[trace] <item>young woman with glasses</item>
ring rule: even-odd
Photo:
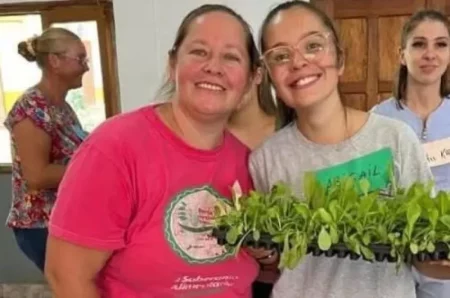
[[[389,169],[393,169],[398,186],[406,187],[417,181],[428,182],[432,177],[422,148],[414,133],[406,124],[381,116],[345,107],[338,89],[338,78],[344,71],[344,57],[337,33],[329,17],[309,3],[301,1],[291,1],[276,6],[266,17],[261,30],[260,44],[263,55],[263,60],[279,99],[292,109],[292,121],[252,153],[250,159],[250,169],[256,189],[267,192],[278,181],[285,181],[299,197],[303,196],[303,177],[306,172],[312,172],[328,178],[320,181],[325,185],[342,176],[353,175],[357,178],[374,169],[381,174],[366,176],[372,184],[371,190],[390,191]],[[294,270],[283,270],[273,289],[273,298],[298,298],[303,297],[326,298],[386,298],[390,297],[403,298],[415,297],[415,287],[410,268],[404,265],[397,274],[394,263],[371,263],[366,261],[312,256],[308,255]]]

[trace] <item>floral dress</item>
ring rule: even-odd
[[[12,131],[14,125],[27,118],[31,120],[37,127],[45,131],[51,138],[51,150],[49,158],[49,162],[54,164],[67,165],[73,153],[88,134],[82,129],[79,121],[75,113],[68,103],[65,102],[61,105],[52,105],[37,88],[31,88],[24,93],[16,102],[9,113],[4,124],[6,128],[10,131],[13,158],[12,165],[12,205],[7,220],[7,226],[15,228],[46,228],[52,208],[55,202],[57,189],[29,190],[21,169],[21,160],[16,151],[16,145],[14,135]]]

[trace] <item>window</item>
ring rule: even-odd
[[[19,15],[17,16],[0,16],[0,111],[0,164],[7,165],[11,163],[11,150],[9,133],[3,125],[5,118],[18,96],[25,90],[37,82],[40,77],[40,71],[35,64],[28,62],[17,53],[17,45],[19,42],[42,32],[41,15]]]
[[[11,149],[9,132],[3,125],[6,116],[17,99],[26,89],[34,85],[39,81],[41,73],[35,63],[29,63],[17,53],[17,44],[21,41],[41,33],[44,29],[52,26],[65,28],[74,32],[81,38],[86,47],[90,64],[90,71],[83,76],[83,86],[79,89],[70,91],[66,99],[74,109],[83,126],[87,131],[91,131],[109,116],[118,113],[118,93],[116,79],[116,66],[113,39],[112,9],[110,3],[98,5],[71,6],[53,7],[48,4],[43,4],[39,7],[28,7],[30,13],[19,12],[14,14],[3,15],[0,4],[0,166],[4,169],[10,167],[11,161]]]

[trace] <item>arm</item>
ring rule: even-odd
[[[35,125],[30,118],[26,118],[14,125],[12,129],[16,145],[18,155],[21,161],[21,165],[24,178],[27,182],[29,188],[33,190],[52,188],[57,188],[64,174],[66,167],[62,165],[52,164],[49,160],[51,148],[51,139],[48,133]]]
[[[57,298],[100,298],[99,289],[96,283],[102,282],[101,272],[114,251],[125,247],[125,236],[131,219],[133,206],[131,181],[132,175],[127,171],[126,158],[120,155],[121,151],[116,143],[103,140],[99,141],[95,134],[90,140],[82,144],[72,160],[59,188],[58,197],[52,213],[49,225],[49,237],[46,258],[45,272],[51,286]]]
[[[91,249],[75,245],[63,240],[50,236],[47,243],[47,254],[45,270],[47,279],[54,294],[54,298],[99,298],[101,297],[97,289],[95,282],[96,277],[111,255],[111,251],[103,251]]]

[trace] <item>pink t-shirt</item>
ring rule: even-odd
[[[146,107],[136,111],[121,115],[106,122],[90,135],[75,154],[60,186],[57,201],[51,217],[49,230],[51,235],[82,246],[102,250],[115,251],[101,273],[97,282],[104,298],[155,298],[188,297],[251,298],[251,284],[257,276],[258,264],[244,252],[240,252],[237,257],[210,236],[214,205],[217,201],[231,198],[231,186],[237,181],[244,192],[252,187],[247,165],[249,150],[230,134],[226,133],[222,145],[214,150],[198,150],[187,145],[166,127],[156,114],[153,107]]]

